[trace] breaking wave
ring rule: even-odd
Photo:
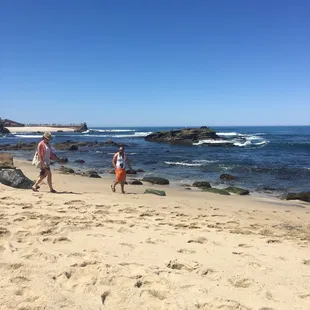
[[[261,147],[268,144],[270,142],[260,136],[263,133],[251,134],[246,134],[234,132],[222,132],[216,134],[221,137],[223,138],[219,140],[208,139],[204,140],[200,140],[199,142],[195,143],[192,144],[195,145],[210,145],[217,146],[215,145],[225,146],[246,147],[256,147],[260,146]]]

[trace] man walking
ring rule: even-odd
[[[114,193],[116,191],[115,186],[120,183],[121,187],[121,191],[124,195],[125,194],[124,187],[126,179],[126,163],[127,163],[131,171],[131,166],[128,157],[125,153],[124,151],[124,147],[120,147],[119,152],[115,153],[114,157],[113,155],[112,163],[114,167],[115,171],[116,178],[114,183],[115,184],[111,185],[111,188]]]

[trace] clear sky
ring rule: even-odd
[[[0,117],[12,119],[23,122],[85,122],[94,126],[135,126],[242,125],[310,125],[310,0],[304,0],[186,0],[133,0],[107,1],[55,0],[51,1],[33,0],[0,0]]]

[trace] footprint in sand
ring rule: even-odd
[[[145,292],[148,292],[151,296],[160,300],[162,300],[166,299],[168,295],[169,295],[171,294],[167,291],[163,291],[151,289],[152,290],[148,290]]]
[[[281,241],[276,239],[271,239],[267,240],[267,242],[268,244],[281,243]]]
[[[203,244],[207,242],[208,240],[207,238],[203,237],[197,237],[199,238],[192,239],[187,242],[190,243],[196,243]]]
[[[196,251],[189,249],[182,249],[178,250],[179,253],[186,254],[195,254],[196,252]]]
[[[227,310],[251,310],[253,309],[248,307],[244,305],[243,305],[236,301],[232,300],[226,300],[224,304],[220,304],[216,309]]]
[[[299,295],[299,298],[303,299],[308,298],[310,298],[310,294],[302,294],[304,295]]]
[[[238,244],[238,247],[247,248],[251,248],[252,246],[245,244]]]
[[[191,272],[199,268],[201,266],[197,263],[193,266],[191,266],[180,263],[176,260],[173,261],[170,261],[167,265],[168,268],[176,270],[185,270]]]
[[[4,227],[0,227],[0,238],[6,237],[10,236],[11,233],[10,232],[8,229]]]
[[[132,244],[126,243],[120,243],[120,245],[129,247],[130,249],[134,249],[135,248]]]
[[[16,284],[20,285],[24,284],[28,282],[29,282],[31,281],[27,278],[23,276],[17,276],[19,277],[14,277],[10,279],[10,282]]]
[[[60,243],[68,243],[72,241],[66,237],[58,237],[60,238],[56,238],[53,240],[53,244]]]
[[[241,288],[246,288],[250,287],[253,283],[254,282],[253,279],[247,278],[240,279],[239,277],[234,277],[228,280],[234,287]]]

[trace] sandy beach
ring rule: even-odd
[[[67,132],[73,132],[75,128],[59,127],[35,127],[29,126],[31,127],[24,126],[26,127],[8,127],[11,133],[19,133],[23,132],[23,133],[42,132],[56,132],[62,130],[60,131]]]
[[[0,290],[1,294],[0,309],[49,309],[101,309],[126,310],[135,309],[190,310],[195,309],[250,310],[277,310],[310,309],[310,205],[302,202],[240,196],[220,196],[215,194],[151,185],[136,186],[130,185],[126,187],[127,194],[112,193],[110,187],[112,179],[92,179],[79,176],[63,175],[53,172],[54,184],[58,194],[49,194],[47,185],[43,184],[39,192],[10,188],[0,184]],[[38,171],[26,161],[14,161],[31,180],[36,178]],[[158,188],[166,191],[167,197],[143,194],[146,188]],[[31,127],[32,131],[45,131],[46,129]]]

